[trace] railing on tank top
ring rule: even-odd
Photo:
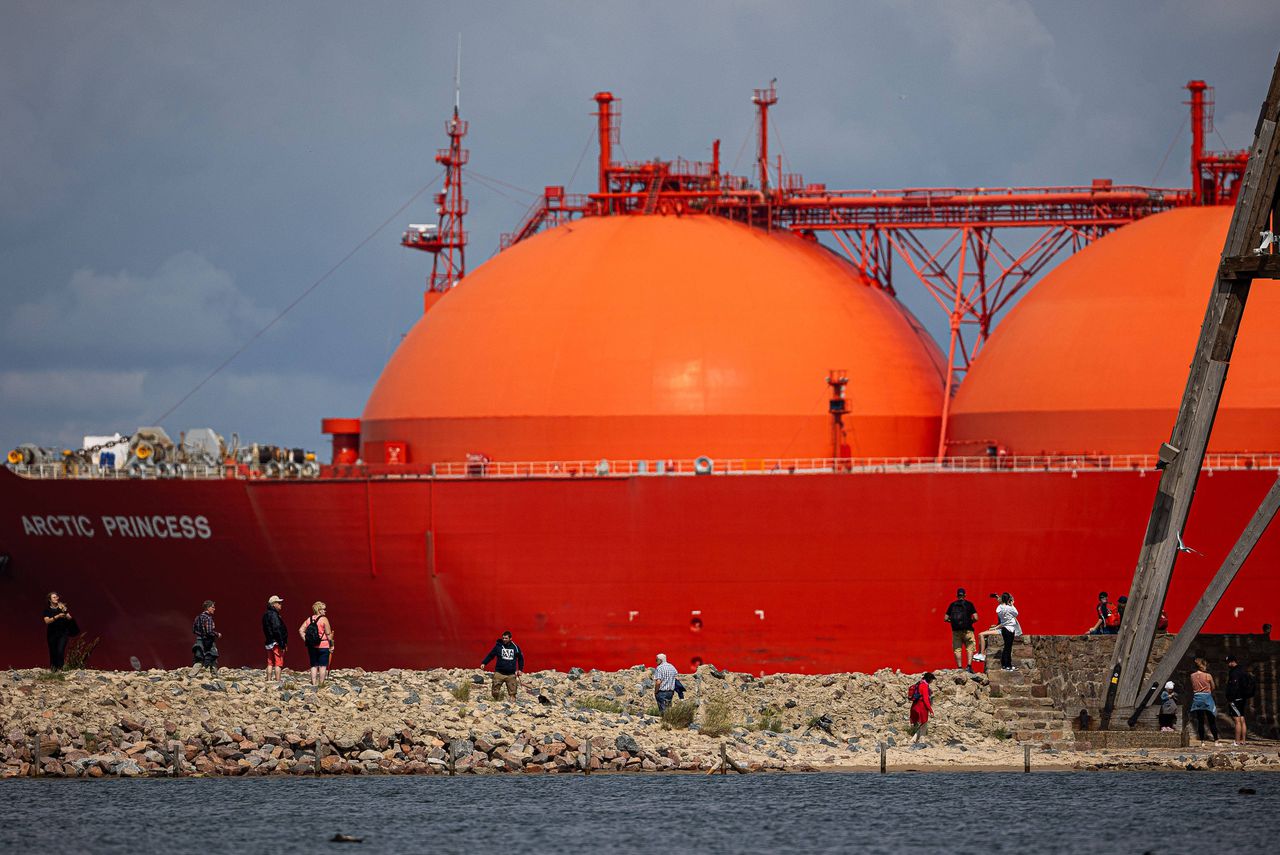
[[[1153,455],[1097,455],[1016,455],[933,458],[791,458],[622,460],[530,461],[469,461],[429,464],[359,464],[322,466],[318,477],[271,475],[247,466],[185,466],[165,474],[150,467],[139,469],[118,469],[93,466],[68,467],[61,463],[26,465],[5,464],[17,475],[40,480],[212,480],[223,479],[308,482],[355,479],[402,480],[437,479],[470,479],[676,477],[829,474],[926,474],[1010,472],[1033,473],[1043,472],[1078,473],[1126,471],[1146,474],[1156,470],[1157,458]],[[1207,454],[1201,471],[1209,473],[1219,470],[1280,470],[1280,453],[1240,453]]]

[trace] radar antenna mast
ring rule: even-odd
[[[434,196],[438,220],[437,224],[411,224],[402,235],[402,246],[433,253],[433,265],[424,296],[424,314],[464,277],[466,272],[465,253],[467,234],[464,228],[464,217],[468,209],[462,186],[462,168],[469,160],[469,151],[461,146],[468,129],[468,123],[460,118],[460,86],[462,38],[459,33],[455,71],[455,100],[452,117],[444,124],[450,147],[436,150],[435,161],[445,168],[443,189]]]

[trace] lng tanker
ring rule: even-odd
[[[7,666],[38,666],[46,657],[39,613],[48,590],[58,590],[96,647],[91,662],[102,667],[173,667],[190,663],[191,621],[205,598],[217,600],[223,665],[262,665],[259,619],[269,595],[284,597],[286,619],[301,624],[313,600],[324,600],[340,643],[334,667],[476,666],[500,631],[511,629],[532,668],[625,668],[666,652],[682,671],[703,662],[747,672],[921,669],[951,662],[945,606],[965,586],[989,625],[995,591],[1013,592],[1028,633],[1084,633],[1100,590],[1125,593],[1158,482],[1153,453],[1168,436],[1231,211],[1229,186],[1202,183],[1179,195],[1096,183],[1092,188],[848,195],[771,174],[763,147],[757,184],[721,174],[718,163],[614,163],[611,100],[600,96],[600,189],[579,201],[552,187],[502,252],[470,273],[462,263],[461,120],[451,120],[438,225],[412,227],[403,242],[436,256],[423,313],[387,364],[359,418],[325,419],[334,447],[328,463],[298,450],[225,443],[211,431],[186,431],[176,443],[155,428],[128,437],[113,463],[98,453],[16,449],[0,475],[0,654]],[[957,205],[977,227],[1031,202],[1087,244],[1041,279],[982,340],[981,351],[963,365],[955,336],[943,352],[868,258],[837,254],[816,238],[842,224],[871,248],[886,216],[927,217]],[[1280,295],[1254,290],[1184,540],[1166,609],[1176,630],[1280,471]],[[1267,531],[1206,627],[1207,632],[1257,633],[1280,617],[1280,533]],[[300,642],[287,655],[290,668],[305,664]],[[859,210],[881,219],[857,228]]]

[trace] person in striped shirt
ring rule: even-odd
[[[678,672],[668,661],[665,653],[658,653],[656,658],[658,663],[653,676],[655,693],[659,713],[664,712],[671,704],[675,694]]]

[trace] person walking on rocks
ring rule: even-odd
[[[1196,669],[1191,675],[1190,679],[1193,695],[1190,711],[1196,719],[1198,737],[1201,742],[1205,742],[1205,730],[1206,722],[1216,744],[1220,740],[1216,720],[1216,706],[1212,694],[1215,687],[1214,678],[1208,673],[1206,660],[1202,658],[1195,658]]]
[[[1245,720],[1245,709],[1247,702],[1255,693],[1255,684],[1252,675],[1240,665],[1236,656],[1233,654],[1226,657],[1229,668],[1225,690],[1229,707],[1228,710],[1233,720],[1234,728],[1234,745],[1244,745],[1247,741],[1247,726]]]
[[[492,660],[496,661],[492,677],[491,690],[492,700],[501,700],[503,687],[505,686],[508,698],[513,700],[517,698],[518,678],[522,675],[525,665],[522,650],[512,641],[512,632],[504,631],[491,650],[482,661],[481,670]]]
[[[205,600],[201,611],[196,617],[193,624],[193,632],[195,639],[192,650],[194,662],[190,672],[191,676],[197,675],[202,668],[208,668],[215,677],[217,673],[217,662],[219,655],[216,642],[223,635],[216,630],[214,618],[216,603],[211,600]]]
[[[948,606],[944,614],[944,620],[951,625],[952,645],[957,668],[963,667],[973,674],[972,662],[982,661],[986,658],[979,652],[975,655],[977,644],[973,628],[977,615],[977,610],[973,603],[966,599],[966,590],[960,587],[957,591],[957,599]],[[969,663],[965,665],[962,654],[965,650],[969,654]]]
[[[43,620],[46,626],[47,641],[50,657],[50,668],[54,671],[60,670],[65,663],[65,652],[69,639],[78,633],[78,627],[67,606],[61,599],[57,592],[49,592],[46,607],[43,612]]]
[[[1001,666],[1006,671],[1012,671],[1016,670],[1012,663],[1012,650],[1015,638],[1022,635],[1022,630],[1018,618],[1019,612],[1015,605],[1013,596],[1008,592],[1003,592],[999,598],[999,603],[996,609],[997,621],[1003,641],[1003,648],[1001,654]]]
[[[658,653],[656,658],[658,663],[653,673],[654,688],[659,714],[665,712],[671,705],[675,694],[678,677],[678,673],[674,666],[668,663],[666,653]]]
[[[266,653],[266,676],[269,681],[280,681],[284,662],[284,654],[287,648],[288,636],[286,627],[281,614],[283,601],[281,597],[274,595],[268,599],[266,611],[262,619],[262,624]]]
[[[300,626],[299,633],[307,648],[310,668],[311,684],[317,686],[324,682],[327,677],[331,656],[334,649],[334,632],[327,616],[327,605],[322,601],[315,601],[313,605],[313,615]]]
[[[914,741],[918,743],[926,736],[928,722],[932,711],[931,690],[931,685],[936,678],[932,672],[927,672],[909,689],[909,698],[911,702],[910,717],[910,731],[914,737]]]

